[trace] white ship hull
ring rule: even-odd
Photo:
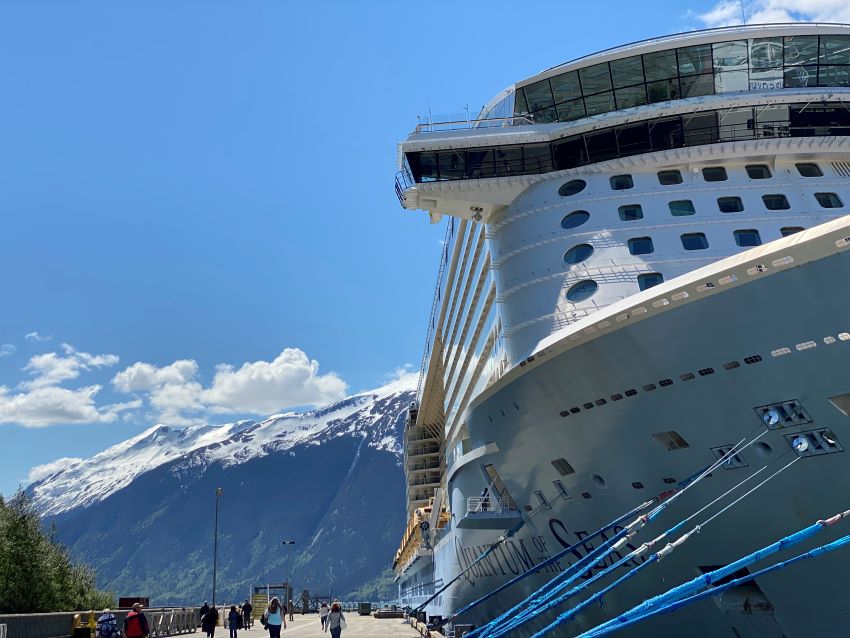
[[[840,445],[850,443],[850,420],[827,399],[850,392],[850,341],[836,337],[850,332],[850,303],[843,292],[850,277],[850,251],[846,249],[677,307],[587,341],[495,387],[473,405],[468,416],[472,448],[498,447],[483,459],[495,465],[516,503],[535,507],[519,533],[434,600],[427,612],[444,617],[613,520],[639,503],[670,488],[663,478],[686,479],[715,460],[711,450],[760,433],[764,428],[755,407],[796,399],[805,409],[813,422],[768,432],[759,442],[740,455],[748,465],[719,470],[691,490],[635,541],[646,542],[767,464],[765,477],[796,456],[787,438],[791,433],[830,428]],[[560,635],[575,635],[655,594],[697,576],[700,568],[720,567],[787,534],[848,508],[850,493],[850,466],[844,452],[805,457],[740,503],[667,558],[606,598],[606,608],[583,614]],[[850,569],[850,553],[840,552],[818,562],[808,562],[759,580],[748,590],[737,590],[623,633],[632,636],[789,636],[842,635],[850,631],[850,608],[846,575]],[[435,546],[433,559],[401,578],[402,591],[417,571],[428,586],[406,602],[414,607],[465,569],[502,531],[458,528],[467,497],[479,495],[486,484],[478,462],[463,464],[463,457],[448,471],[454,525]],[[455,622],[479,625],[495,617],[555,576],[544,570],[470,612]],[[677,431],[690,447],[668,451],[652,439],[652,433]],[[549,461],[567,456],[577,472],[561,477]],[[608,403],[561,418],[560,412],[606,397]],[[846,525],[820,534],[815,545],[850,532]],[[551,614],[515,633],[528,636],[555,617]],[[561,480],[572,498],[553,498],[552,480]],[[830,224],[839,236],[850,233],[850,217]],[[541,508],[533,491],[540,489],[549,497],[551,509]],[[609,396],[636,387],[638,394],[615,402]],[[744,358],[760,354],[762,361],[746,366]],[[682,382],[680,374],[694,372],[695,379]],[[791,354],[770,356],[785,345]],[[663,388],[658,381],[670,378],[675,383]],[[696,371],[710,368],[715,372],[701,377]],[[722,364],[735,361],[741,364],[728,370]],[[806,253],[805,239],[795,249]],[[817,345],[797,350],[796,343]],[[749,596],[747,606],[735,597]]]

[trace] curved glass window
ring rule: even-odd
[[[664,170],[657,173],[659,184],[664,185],[674,185],[681,184],[683,181],[681,173],[679,170]]]
[[[754,229],[747,229],[743,230],[734,230],[734,237],[737,245],[741,247],[752,247],[761,245],[761,239],[758,230]]]
[[[801,177],[820,177],[824,175],[818,164],[814,163],[798,163],[795,165]]]
[[[633,204],[631,205],[626,205],[618,207],[618,212],[620,220],[625,221],[635,221],[643,218],[643,214],[641,206],[638,204]]]
[[[708,242],[704,233],[689,233],[681,235],[681,241],[684,249],[689,251],[698,250],[703,250],[708,248]]]
[[[720,212],[727,213],[742,212],[744,208],[742,201],[740,197],[719,197],[717,201]]]
[[[638,276],[638,281],[639,289],[642,291],[660,284],[663,283],[664,279],[662,273],[646,273]]]
[[[654,252],[654,246],[651,237],[638,237],[628,239],[628,246],[630,254],[635,255],[649,254]]]
[[[610,177],[609,179],[612,190],[623,190],[630,189],[634,187],[633,179],[631,175],[626,174],[624,175],[615,175]]]
[[[804,230],[804,227],[781,227],[780,231],[783,237],[785,237],[790,235],[795,234]]]
[[[702,169],[703,177],[706,182],[713,182],[726,181],[728,178],[725,167],[707,167]]]
[[[592,280],[584,280],[575,284],[567,291],[566,296],[567,300],[576,303],[587,300],[597,292],[598,288],[598,284]]]
[[[670,212],[673,216],[687,216],[695,214],[695,209],[692,200],[678,200],[676,201],[672,201],[668,204]]]
[[[826,208],[839,208],[843,206],[843,203],[836,193],[815,193],[816,198],[821,207]]]
[[[561,222],[561,227],[565,229],[572,229],[582,225],[588,221],[591,215],[587,211],[579,210],[580,211],[575,211],[565,216]]]
[[[785,210],[790,209],[790,205],[785,195],[781,194],[767,194],[762,196],[765,207],[769,210]]]
[[[594,250],[591,245],[586,243],[577,245],[569,249],[564,255],[563,259],[566,264],[577,264],[582,262],[589,258],[593,254]]]
[[[746,165],[746,171],[750,179],[767,179],[772,176],[769,168],[767,165],[760,164],[756,165]]]
[[[576,179],[565,183],[558,190],[558,194],[561,196],[569,196],[574,195],[584,190],[586,186],[586,182],[580,179]]]

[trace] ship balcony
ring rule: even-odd
[[[505,530],[512,528],[522,520],[521,514],[511,499],[505,499],[494,496],[486,496],[482,497],[468,497],[467,502],[467,511],[457,524],[457,528],[470,529]]]
[[[434,459],[423,462],[421,461],[409,463],[406,470],[410,473],[432,470],[441,470],[441,465],[439,459]]]
[[[423,476],[411,476],[408,480],[408,487],[427,486],[431,485],[434,486],[438,486],[441,481],[441,474],[431,474]]]

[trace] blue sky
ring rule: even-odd
[[[415,126],[417,114],[474,111],[511,82],[580,55],[641,38],[737,20],[735,3],[696,2],[488,3],[312,2],[37,2],[9,0],[0,6],[0,207],[0,454],[0,493],[10,493],[38,466],[63,457],[86,457],[155,423],[219,423],[332,400],[346,393],[374,387],[420,359],[442,232],[422,214],[401,211],[393,191],[397,143]],[[847,8],[831,0],[748,1],[748,17],[831,19]]]

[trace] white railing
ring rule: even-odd
[[[0,624],[0,638],[7,638],[7,625],[5,624]]]
[[[197,612],[193,609],[188,610],[150,611],[145,613],[149,620],[150,630],[150,637],[157,638],[187,633],[194,633],[197,629],[198,622]]]
[[[486,496],[482,497],[467,497],[467,513],[471,513],[492,512],[499,513],[516,509],[512,501],[493,496]]]

